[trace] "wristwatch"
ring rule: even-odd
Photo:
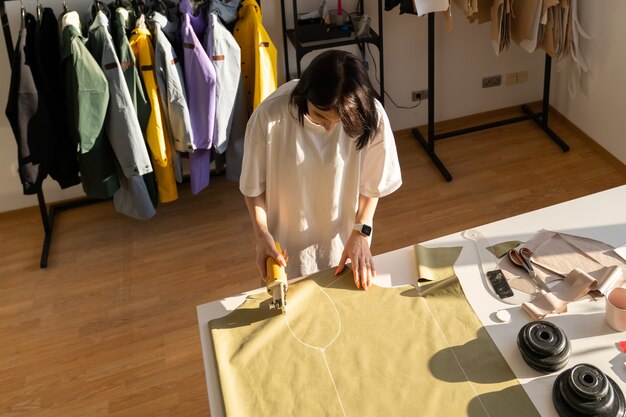
[[[372,231],[372,227],[366,224],[358,223],[354,225],[353,230],[355,230],[362,234],[364,236],[368,237],[371,235]]]

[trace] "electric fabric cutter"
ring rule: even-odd
[[[272,297],[272,301],[269,306],[270,309],[280,309],[282,314],[286,314],[286,294],[288,287],[287,276],[284,267],[279,264],[273,257],[268,257],[266,261],[266,268],[267,274],[265,280],[266,287],[268,292]],[[279,253],[282,253],[281,247],[277,241],[275,244]]]

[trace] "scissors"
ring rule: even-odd
[[[508,255],[509,258],[514,265],[524,270],[533,280],[538,286],[547,292],[551,291],[547,284],[540,279],[537,275],[531,263],[532,251],[527,248],[521,248],[519,249],[513,249],[509,250]]]

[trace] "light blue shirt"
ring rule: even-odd
[[[125,176],[143,175],[152,171],[152,167],[147,149],[131,96],[118,59],[115,50],[112,38],[108,30],[108,19],[100,10],[89,29],[89,38],[87,45],[89,50],[102,69],[109,85],[109,103],[105,125],[106,132],[117,159]]]
[[[216,99],[216,117],[213,141],[213,145],[218,153],[223,153],[226,149],[231,128],[234,108],[241,72],[241,50],[233,35],[225,28],[218,17],[217,13],[210,13],[208,17],[208,27],[205,33],[204,43],[207,54],[214,66],[217,78]]]

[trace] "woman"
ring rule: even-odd
[[[246,129],[240,189],[244,195],[255,233],[258,266],[262,277],[266,275],[266,259],[271,256],[284,265],[290,278],[307,275],[337,265],[336,274],[340,273],[350,258],[356,286],[367,290],[375,273],[370,247],[373,219],[378,199],[395,191],[401,184],[401,176],[393,134],[383,107],[375,98],[368,75],[361,61],[351,53],[332,49],[316,57],[302,74],[302,78],[285,83],[263,102],[252,115]],[[277,252],[275,241],[289,252],[291,260],[287,263],[286,254]]]

